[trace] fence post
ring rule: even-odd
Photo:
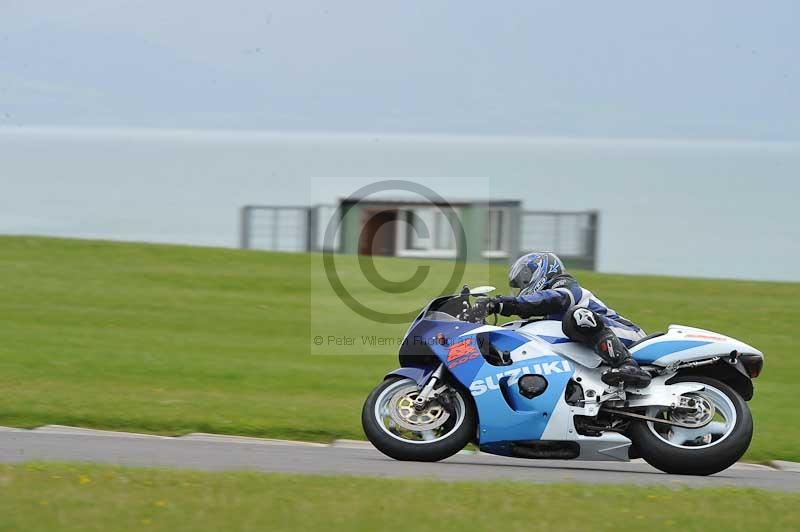
[[[240,210],[240,233],[239,237],[241,249],[250,249],[251,220],[250,218],[251,212],[251,208],[248,206],[243,206]]]
[[[509,228],[510,232],[509,245],[509,264],[512,264],[519,258],[522,247],[523,214],[521,208],[517,206],[509,209],[510,214],[509,219]]]
[[[597,270],[597,261],[599,214],[596,210],[589,214],[589,222],[587,244],[587,250],[590,260],[590,268],[593,272]]]
[[[306,220],[306,251],[311,252],[316,251],[318,247],[317,241],[319,212],[319,206],[312,206],[307,209]]]
[[[280,210],[277,208],[273,209],[272,234],[272,251],[279,251],[279,234],[280,214]]]
[[[565,214],[557,213],[554,216],[555,225],[554,223],[554,240],[555,244],[554,247],[553,252],[557,254],[561,252],[561,232],[562,220]]]

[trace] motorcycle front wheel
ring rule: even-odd
[[[746,452],[751,442],[753,431],[753,420],[747,403],[736,391],[726,384],[715,379],[697,376],[681,376],[671,381],[704,385],[704,390],[687,394],[701,406],[691,417],[659,407],[650,407],[647,412],[648,416],[683,422],[702,421],[707,424],[697,429],[688,429],[650,422],[632,423],[629,434],[642,458],[652,466],[671,474],[706,476],[721,472],[736,463]],[[708,419],[702,419],[705,410]]]
[[[362,410],[362,426],[369,441],[381,452],[394,459],[404,461],[436,462],[455,455],[474,439],[476,432],[476,417],[472,400],[461,387],[451,387],[437,399],[432,400],[422,412],[414,409],[414,400],[420,391],[416,381],[402,377],[389,377],[370,393]]]

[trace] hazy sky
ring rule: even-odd
[[[239,208],[246,204],[306,205],[319,203],[332,204],[367,184],[386,179],[406,179],[429,186],[448,199],[519,199],[528,210],[601,210],[599,264],[601,271],[800,281],[800,227],[796,216],[800,187],[800,142],[573,140],[558,139],[288,134],[245,132],[108,129],[0,128],[0,233],[49,235],[229,246],[238,245]],[[254,241],[257,245],[273,233],[257,220]]]
[[[90,0],[0,0],[0,126],[32,125],[214,128],[615,137],[726,138],[765,140],[800,140],[800,30],[800,4],[794,0],[673,2],[474,2],[459,0],[390,2],[229,0],[225,2]]]
[[[0,233],[49,234],[235,246],[237,210],[244,203],[329,203],[351,192],[350,181],[441,176],[452,196],[482,196],[462,186],[463,176],[486,178],[494,195],[522,199],[527,208],[602,210],[600,268],[610,271],[800,280],[799,226],[794,215],[800,175],[800,4],[796,0],[742,1],[481,2],[461,0],[387,2],[294,0],[277,3],[268,1],[0,0]],[[330,177],[325,186],[309,187],[310,178]],[[740,259],[757,255],[759,267]]]

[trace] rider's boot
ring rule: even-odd
[[[625,386],[633,388],[644,388],[648,386],[652,379],[651,375],[640,367],[632,357],[627,348],[616,335],[609,331],[598,339],[595,350],[600,357],[613,368],[602,373],[601,380],[606,384],[612,386]]]

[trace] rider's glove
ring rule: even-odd
[[[462,318],[466,321],[477,323],[484,320],[488,315],[496,313],[498,306],[494,299],[495,298],[484,297],[480,297],[475,300],[473,305],[463,314]]]
[[[486,315],[495,313],[495,308],[496,304],[494,298],[486,297],[480,297],[476,299],[473,307],[478,311],[483,311]]]
[[[518,314],[518,303],[516,297],[500,296],[492,299],[492,301],[494,308],[494,312],[503,316],[512,316]]]
[[[475,304],[477,307],[485,309],[487,314],[500,314],[504,316],[510,316],[518,314],[518,300],[514,297],[500,296],[498,297],[490,298],[486,297],[477,299]]]

